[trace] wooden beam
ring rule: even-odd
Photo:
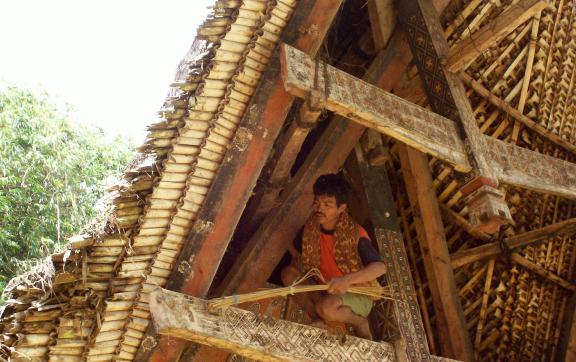
[[[375,166],[369,164],[364,152],[358,144],[355,148],[355,154],[361,176],[370,214],[370,218],[383,259],[387,267],[386,275],[387,285],[392,287],[394,292],[394,298],[403,302],[402,304],[394,303],[396,321],[403,339],[407,361],[422,361],[427,359],[430,353],[422,320],[410,269],[396,210],[390,183],[388,179],[385,165]],[[367,137],[366,133],[363,138]]]
[[[281,52],[282,72],[285,86],[288,92],[304,99],[315,87],[316,71],[323,75],[323,83],[319,88],[327,90],[325,96],[327,109],[352,120],[362,125],[376,130],[424,152],[430,154],[451,164],[459,171],[466,172],[471,170],[458,129],[456,124],[450,120],[411,103],[322,62],[316,62],[304,53],[283,43]]]
[[[393,0],[368,0],[368,11],[374,43],[377,50],[381,50],[384,49],[388,42],[396,25],[396,17]]]
[[[408,41],[414,55],[419,74],[428,97],[429,102],[433,111],[455,122],[460,125],[459,131],[464,137],[469,145],[467,155],[475,173],[496,183],[497,183],[494,173],[485,154],[485,142],[476,123],[470,103],[461,80],[446,70],[441,61],[447,56],[449,49],[447,42],[443,35],[443,30],[436,10],[431,2],[426,0],[406,0],[397,2],[398,16],[407,34]]]
[[[499,179],[504,183],[554,195],[572,199],[576,198],[576,164],[508,143],[493,138],[485,137],[488,145],[490,157],[497,169]]]
[[[305,97],[315,89],[315,74],[317,67],[322,75],[322,89],[327,89],[325,96],[326,108],[353,121],[396,139],[414,148],[452,164],[459,171],[470,171],[470,164],[456,124],[448,119],[393,95],[322,62],[316,62],[298,50],[286,45],[282,45],[282,71],[285,86],[290,93],[299,97]],[[576,198],[576,164],[558,159],[503,142],[485,135],[479,135],[486,147],[482,156],[487,158],[498,181],[517,186],[570,198]]]
[[[471,62],[490,47],[497,43],[505,37],[512,31],[548,6],[547,0],[524,0],[516,3],[480,29],[472,34],[456,43],[450,50],[446,65],[447,69],[452,72],[458,72]]]
[[[322,361],[329,360],[344,361],[353,360],[396,361],[394,346],[384,342],[374,342],[350,336],[343,338],[331,334],[326,330],[268,317],[261,319],[252,312],[232,307],[224,309],[217,313],[208,312],[208,301],[161,289],[151,292],[150,309],[155,325],[160,334],[219,348],[252,359],[263,361]]]
[[[442,62],[447,56],[449,52],[449,46],[443,34],[443,29],[437,12],[432,3],[426,0],[406,0],[397,2],[399,19],[406,30],[411,48],[415,58],[419,76],[422,80],[430,105],[435,112],[448,118],[458,123],[466,146],[466,151],[472,169],[460,191],[465,196],[464,200],[469,210],[469,217],[474,227],[482,231],[493,233],[497,231],[501,225],[511,222],[512,218],[502,192],[498,190],[498,178],[487,154],[486,142],[478,126],[464,86],[458,76],[446,69]]]
[[[311,110],[307,103],[304,103],[295,119],[290,124],[286,130],[280,136],[274,148],[273,154],[261,174],[253,196],[243,215],[242,222],[239,226],[239,231],[240,235],[252,235],[255,230],[260,224],[264,218],[276,204],[279,195],[290,178],[291,169],[304,142],[309,133],[315,125],[317,120],[321,113],[319,110]]]
[[[413,209],[414,221],[416,228],[434,308],[439,337],[443,355],[465,361],[474,361],[474,356],[471,341],[467,330],[463,312],[450,262],[450,257],[447,246],[439,207],[432,183],[427,156],[411,148],[401,145],[400,152],[402,171],[411,205]]]
[[[248,199],[283,124],[287,114],[295,98],[285,92],[279,73],[278,57],[276,56],[269,61],[266,70],[242,120],[233,142],[234,146],[228,151],[196,220],[188,239],[170,276],[166,287],[196,296],[204,296],[208,290]],[[313,54],[317,52],[329,27],[343,0],[333,0],[318,2],[310,0],[301,1],[283,35],[286,40]],[[148,343],[142,343],[136,356],[136,360],[167,361],[178,359],[185,347],[184,343],[170,341],[165,338],[159,339],[154,330],[150,326],[144,339]],[[313,34],[304,30],[312,27],[316,30]],[[158,348],[145,348],[156,344]]]
[[[218,295],[227,295],[254,290],[264,284],[291,243],[293,238],[309,216],[309,210],[312,200],[312,186],[316,178],[322,174],[336,171],[344,162],[347,156],[351,152],[365,130],[362,126],[339,117],[335,117],[324,132],[300,169],[284,191],[281,205],[269,214],[238,257],[237,261],[217,291]],[[392,38],[386,51],[380,52],[372,63],[364,79],[369,82],[377,84],[382,83],[391,88],[395,85],[410,59],[410,52],[396,52],[404,42],[401,34]]]
[[[564,235],[571,235],[576,233],[576,218],[572,218],[564,221],[549,225],[504,239],[504,243],[509,250],[513,250],[528,245],[538,242],[544,241],[557,236]],[[456,252],[451,255],[451,266],[455,269],[471,263],[496,256],[503,252],[501,245],[497,242],[492,242],[470,249]],[[455,217],[460,218],[460,222],[455,222],[455,224],[460,226],[462,221],[469,226],[462,226],[467,232],[470,226],[461,216],[446,208],[443,208],[443,212],[451,222],[456,221]],[[482,236],[472,235],[480,240],[487,241],[492,240],[486,233]]]
[[[489,102],[500,109],[507,114],[541,136],[545,139],[571,152],[576,153],[576,145],[573,144],[563,139],[558,135],[553,133],[523,114],[518,110],[503,100],[492,93],[486,88],[466,73],[460,73],[460,77],[466,84]]]
[[[546,279],[551,282],[555,283],[564,288],[572,292],[576,291],[576,286],[553,273],[547,270],[541,266],[534,263],[528,260],[519,254],[517,253],[511,253],[511,261],[525,268]]]

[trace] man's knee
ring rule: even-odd
[[[340,297],[333,295],[328,295],[320,300],[316,305],[316,311],[323,319],[327,321],[331,321],[336,320],[336,315],[340,306],[342,305],[342,301]]]
[[[282,269],[281,274],[281,279],[285,287],[290,285],[303,274],[295,267],[291,265],[288,266]]]

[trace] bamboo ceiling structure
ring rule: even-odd
[[[119,183],[107,191],[105,212],[92,229],[70,239],[68,250],[12,281],[7,288],[9,299],[0,311],[0,357],[17,361],[68,361],[199,360],[209,349],[157,335],[151,324],[150,293],[160,287],[199,297],[227,295],[255,290],[265,284],[280,262],[291,240],[308,216],[311,184],[319,174],[343,169],[359,197],[350,207],[355,217],[373,232],[389,267],[387,283],[397,286],[397,297],[407,303],[406,311],[390,303],[380,303],[372,315],[372,326],[380,340],[390,343],[403,339],[408,360],[440,360],[437,355],[462,360],[498,361],[551,360],[570,355],[570,326],[576,305],[574,275],[576,255],[576,187],[571,169],[576,161],[576,71],[576,1],[564,0],[406,0],[396,3],[390,0],[217,0],[178,70],[158,119],[149,126],[147,138],[137,157],[126,169]],[[426,152],[417,139],[409,149],[396,134],[365,129],[368,123],[350,112],[350,121],[327,110],[326,90],[318,86],[328,75],[326,63],[452,121],[466,145],[461,156],[447,160],[444,153]],[[555,158],[547,164],[519,165],[535,176],[544,165],[559,177],[528,182],[512,174],[492,182],[494,158],[474,143],[479,139],[500,140],[514,154],[515,146]],[[301,97],[285,87],[279,43],[286,43],[306,53],[315,72],[314,89]],[[494,223],[483,229],[475,218],[478,206],[468,190],[471,180],[481,180],[482,190],[491,189],[500,233],[488,234]],[[433,96],[438,87],[448,89],[439,96]]]

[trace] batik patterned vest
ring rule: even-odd
[[[333,236],[334,240],[334,255],[336,263],[339,269],[345,274],[356,272],[364,267],[360,256],[358,252],[358,244],[360,232],[360,227],[345,211],[340,216],[335,228]],[[320,269],[320,264],[321,252],[320,247],[321,227],[312,214],[304,227],[302,247],[302,268],[304,273],[313,268]],[[377,280],[356,284],[359,286],[379,286]]]

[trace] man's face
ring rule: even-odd
[[[320,225],[321,225],[325,228],[331,229],[335,227],[337,221],[341,213],[345,212],[347,205],[345,204],[337,205],[336,199],[334,196],[320,195],[319,196],[315,196],[313,206],[314,216]]]

